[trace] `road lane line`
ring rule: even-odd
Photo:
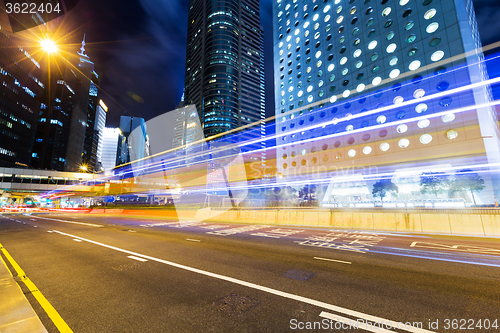
[[[373,322],[385,322],[393,326],[397,326],[397,322],[383,318],[363,313],[309,298],[285,292],[238,279],[210,272],[176,263],[150,256],[127,250],[88,239],[58,231],[53,229],[53,232],[66,236],[77,238],[90,243],[117,251],[168,265],[185,270],[222,280],[251,288],[289,299],[324,308],[329,310],[359,318]],[[405,328],[404,330],[415,333],[428,333],[433,331],[410,327],[412,328]]]
[[[186,240],[191,241],[197,242],[201,242],[202,241],[194,239],[186,238]]]
[[[63,220],[50,218],[42,217],[38,216],[35,218],[51,220],[61,222],[73,224],[86,225],[86,226],[99,227],[105,227],[102,225],[89,223],[79,222]]]
[[[131,256],[127,256],[127,258],[133,259],[138,261],[145,262],[149,260],[143,258],[130,255]]]
[[[347,264],[352,264],[352,262],[338,260],[325,258],[318,257],[314,257],[314,259],[328,261],[337,262]]]
[[[379,332],[386,333],[394,333],[394,331],[385,329],[374,325],[367,325],[366,323],[358,322],[354,320],[344,317],[333,314],[324,311],[322,312],[321,312],[319,316],[325,318],[333,320],[339,322],[348,326],[348,328],[359,329],[377,333]]]
[[[82,240],[78,239],[72,239],[77,242],[82,242]]]
[[[26,286],[47,314],[57,328],[61,333],[74,333],[71,329],[66,323],[55,309],[38,289],[31,280],[27,277],[25,273],[4,247],[0,243],[0,249],[13,268],[16,272],[17,276]]]

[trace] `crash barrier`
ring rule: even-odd
[[[428,212],[399,211],[359,211],[311,209],[295,209],[232,210],[218,213],[216,209],[204,210],[204,219],[211,221],[225,221],[243,223],[315,226],[354,229],[426,233],[436,233],[456,235],[474,235],[500,237],[500,210],[482,211],[475,213],[455,213],[439,212],[433,209]]]
[[[384,209],[362,209],[343,210],[312,208],[296,208],[264,209],[233,209],[228,211],[216,208],[192,209],[192,218],[198,221],[285,225],[308,226],[369,230],[426,233],[435,233],[455,235],[473,235],[495,237],[500,237],[500,209],[472,209],[460,210],[418,209],[408,210],[398,209],[394,210]],[[140,216],[168,220],[177,220],[176,210],[172,209],[94,209],[80,211],[84,213],[129,216]]]

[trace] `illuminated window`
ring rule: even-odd
[[[338,17],[336,21],[337,24],[339,24],[343,21],[344,17],[342,15]]]
[[[358,58],[362,53],[361,49],[358,49],[353,52],[353,56],[354,58]]]
[[[381,115],[377,117],[376,121],[378,124],[382,124],[386,122],[386,116],[382,115]]]
[[[372,152],[372,148],[369,146],[365,146],[362,151],[363,151],[364,154],[367,155],[371,153]]]
[[[414,22],[412,21],[410,21],[406,23],[404,27],[405,30],[407,31],[411,30],[414,26]]]
[[[342,57],[340,60],[340,64],[343,65],[348,61],[348,58],[346,57]]]
[[[417,126],[422,129],[423,128],[425,128],[429,126],[430,124],[430,120],[428,119],[423,119],[418,121]]]
[[[441,60],[444,56],[444,52],[441,50],[437,50],[439,51],[435,51],[431,56],[431,60],[435,62]]]
[[[358,70],[361,66],[362,68],[363,62],[362,61],[358,61],[355,63],[355,66]]]
[[[452,140],[458,137],[458,132],[455,130],[452,129],[445,132],[447,133],[445,135],[447,139]]]
[[[410,0],[400,0],[399,3],[401,6],[405,6],[409,1]]]
[[[395,104],[399,104],[403,103],[404,99],[402,96],[397,96],[393,99],[393,103]],[[396,116],[399,120],[400,119],[403,117],[399,118]]]
[[[343,97],[346,98],[350,96],[350,90],[345,90],[342,94]]]
[[[391,43],[393,44],[389,44],[386,49],[386,50],[388,53],[392,53],[396,50],[397,46],[395,43]]]
[[[408,130],[408,126],[405,124],[401,124],[397,126],[396,131],[401,134],[406,132]]]
[[[416,89],[418,90],[415,90],[413,94],[414,98],[419,99],[417,98],[422,98],[425,94],[425,90],[421,89]]]
[[[436,22],[434,22],[430,24],[426,27],[426,32],[429,33],[433,33],[439,28],[439,24]]]
[[[400,75],[400,71],[399,69],[395,69],[393,70],[389,73],[389,77],[393,79],[398,77]]]
[[[348,156],[352,158],[356,155],[356,150],[352,149],[351,148],[348,152]]]
[[[427,20],[431,19],[435,16],[437,11],[435,11],[437,10],[433,8],[431,9],[430,9],[424,14],[424,18]]]
[[[421,113],[427,111],[428,107],[427,104],[423,103],[418,104],[415,108],[415,110],[417,113]]]
[[[375,86],[379,85],[382,81],[381,77],[375,77],[372,81],[372,85]]]
[[[404,148],[408,147],[410,143],[410,141],[408,139],[404,138],[400,140],[399,139],[398,145],[399,147]]]
[[[391,66],[395,66],[398,62],[398,58],[394,56],[395,57],[391,57],[389,61],[389,65]]]
[[[368,49],[372,50],[377,46],[377,42],[378,41],[375,40],[371,41],[368,45]]]
[[[386,39],[387,41],[388,39],[388,41],[393,39],[395,35],[396,34],[392,31],[388,33],[387,32]]]
[[[389,150],[390,146],[389,143],[385,142],[381,143],[379,147],[380,147],[380,151],[381,150],[385,152],[385,151]]]
[[[442,118],[441,118],[444,123],[452,122],[455,118],[455,114],[451,113],[449,114],[445,114],[447,115],[442,116]]]
[[[365,88],[365,84],[359,84],[356,89],[358,92],[362,92]]]
[[[409,65],[409,70],[413,71],[418,69],[421,65],[421,62],[418,60],[414,60],[416,61],[412,61]]]
[[[423,144],[429,144],[432,140],[432,136],[429,134],[424,134],[421,136],[419,141]]]
[[[391,7],[386,7],[382,12],[382,16],[384,17],[388,16],[391,12]]]

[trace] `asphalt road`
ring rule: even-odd
[[[409,234],[299,227],[208,223],[184,223],[121,217],[106,217],[81,214],[5,214],[0,217],[0,242],[7,250],[74,332],[291,332],[295,331],[384,332],[381,328],[394,332],[445,332],[472,331],[481,332],[500,331],[500,239]],[[50,332],[58,331],[28,292],[28,298]]]

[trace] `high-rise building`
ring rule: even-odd
[[[0,166],[11,167],[28,167],[31,163],[34,140],[41,98],[45,85],[42,76],[40,65],[33,57],[30,49],[24,46],[25,42],[16,35],[8,31],[9,24],[5,12],[0,11],[0,131]]]
[[[263,33],[260,25],[259,0],[190,0],[188,16],[188,38],[185,81],[185,105],[194,104],[198,111],[205,138],[257,122],[251,130],[239,135],[239,141],[264,137],[264,124],[260,122],[265,116],[263,61]],[[243,150],[259,149],[263,147],[262,140],[243,148]],[[259,151],[259,158],[251,157],[257,161],[265,161],[265,154]]]
[[[95,113],[95,108],[97,97],[96,81],[98,76],[94,71],[94,64],[85,53],[85,41],[82,45],[76,61],[72,50],[65,52],[59,52],[58,56],[53,58],[50,64],[51,70],[49,85],[45,90],[44,103],[42,103],[31,165],[33,167],[64,171],[77,171],[81,167],[85,143],[89,128],[94,129]],[[90,119],[93,125],[88,125]],[[90,139],[90,151],[92,146]]]
[[[119,162],[116,164],[124,164],[133,161],[142,159],[147,156],[146,151],[147,153],[146,145],[147,141],[146,124],[143,118],[126,116],[121,116],[120,121],[120,128],[123,138],[123,142],[119,145],[122,147],[122,151],[119,157]]]
[[[105,117],[105,113],[100,104],[98,104],[97,100],[99,81],[98,75],[94,70],[91,73],[88,97],[86,128],[85,137],[82,155],[82,164],[91,170],[96,170],[97,158],[97,153],[99,138],[98,126],[105,127],[105,118],[104,119],[104,125],[102,122],[103,112]],[[89,57],[82,52],[79,56],[88,58]],[[99,118],[101,118],[101,122],[99,124]],[[85,45],[85,41],[83,41],[83,45]]]
[[[93,140],[93,146],[97,146],[96,153],[96,162],[95,166],[96,170],[100,170],[102,167],[101,159],[102,160],[103,139],[106,121],[108,108],[101,98],[97,107],[96,121],[95,122]]]
[[[499,138],[496,117],[491,107],[491,92],[484,82],[487,78],[475,16],[471,0],[440,1],[434,0],[342,0],[308,1],[274,0],[273,9],[277,152],[277,169],[284,177],[279,181],[286,182],[305,176],[331,179],[324,202],[355,202],[371,199],[371,188],[378,175],[390,178],[400,186],[399,200],[426,199],[419,189],[419,175],[426,172],[443,172],[452,180],[456,171],[474,166],[480,170],[486,186],[480,195],[484,204],[500,200],[500,188],[494,172],[484,172],[500,161]]]
[[[104,128],[101,133],[100,140],[99,140],[101,152],[99,161],[104,172],[107,173],[114,168],[117,164],[117,157],[119,153],[118,149],[119,141],[121,134],[120,128]]]

